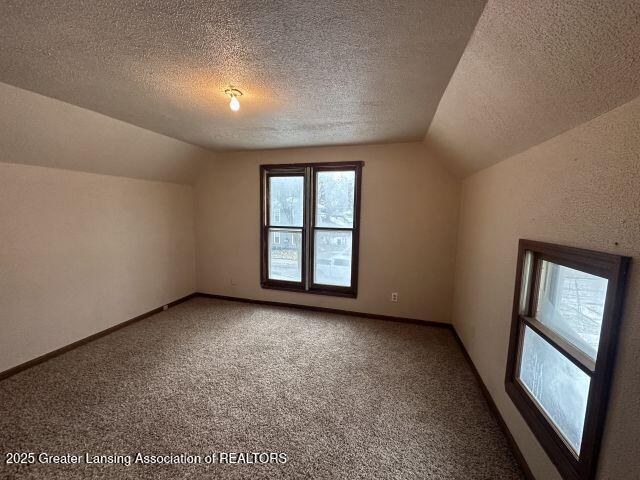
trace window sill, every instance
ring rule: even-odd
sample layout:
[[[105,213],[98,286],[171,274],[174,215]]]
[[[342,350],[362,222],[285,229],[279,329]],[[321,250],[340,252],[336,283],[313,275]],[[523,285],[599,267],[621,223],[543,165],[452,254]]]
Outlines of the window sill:
[[[307,290],[301,287],[276,285],[269,283],[262,283],[261,287],[265,289],[276,290],[298,293],[331,296],[346,298],[357,298],[357,292],[349,289],[342,290],[336,290],[329,288],[324,288],[314,287]]]
[[[545,418],[543,413],[538,409],[522,387],[515,381],[505,381],[505,389],[516,408],[520,413],[535,436],[564,479],[571,480],[580,480],[587,478],[586,473],[582,471],[584,468],[579,461],[571,451],[564,443],[549,421]]]

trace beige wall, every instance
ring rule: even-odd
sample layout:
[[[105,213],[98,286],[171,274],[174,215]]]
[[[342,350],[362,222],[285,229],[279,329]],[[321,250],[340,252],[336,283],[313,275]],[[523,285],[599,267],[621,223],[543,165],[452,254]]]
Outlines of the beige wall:
[[[193,292],[195,288],[195,273],[193,187],[152,181],[139,180],[23,165],[0,163],[0,372],[73,342]]]
[[[201,176],[196,186],[198,281],[198,289],[203,292],[257,299],[311,305],[445,322],[450,322],[455,235],[459,197],[459,183],[428,155],[423,145],[415,143],[373,146],[317,148],[250,152],[220,155]],[[357,299],[350,299],[266,290],[260,288],[259,215],[259,164],[354,160],[364,160],[360,248],[359,293]],[[390,292],[399,292],[399,304],[390,302]]]
[[[445,322],[452,321],[538,479],[560,478],[503,389],[518,238],[528,238],[640,257],[640,98],[464,180],[459,223],[460,185],[420,143],[262,151],[213,155],[200,149],[55,100],[0,84],[0,163],[0,184],[0,372],[195,291]],[[348,299],[260,289],[259,273],[259,164],[354,160],[364,160],[359,297]],[[606,428],[599,478],[624,478],[640,437],[638,361],[640,354],[640,276],[637,266],[632,268],[610,411]],[[187,183],[198,177],[196,187],[71,171],[62,168]],[[388,301],[393,291],[400,292],[399,304]]]
[[[637,441],[640,436],[640,378],[638,374],[640,351],[640,253],[640,98],[591,121],[472,176],[464,181],[457,256],[453,322],[473,360],[537,478],[541,480],[552,480],[560,477],[506,394],[503,384],[513,295],[518,238],[525,238],[632,256],[637,265],[632,266],[610,408],[608,415],[598,479],[629,479],[631,465],[637,465]]]
[[[181,183],[192,183],[199,168],[212,154],[202,149],[70,104],[0,83],[0,163],[0,193],[0,372],[193,292],[195,288],[195,256],[193,187],[110,176],[115,175]]]

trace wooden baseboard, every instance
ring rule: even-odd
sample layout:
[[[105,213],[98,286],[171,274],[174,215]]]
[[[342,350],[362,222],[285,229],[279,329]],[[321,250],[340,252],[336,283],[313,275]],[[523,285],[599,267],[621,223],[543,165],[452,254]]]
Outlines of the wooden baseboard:
[[[323,307],[305,305],[244,298],[204,293],[199,292],[195,295],[202,297],[231,301],[245,303],[258,304],[270,306],[292,308],[327,313],[361,317],[363,318],[376,319],[397,322],[415,324],[425,326],[441,328],[452,329],[452,325],[447,323],[401,317],[367,313],[345,310]]]
[[[490,410],[496,419],[501,429],[509,442],[514,455],[527,480],[536,480],[528,465],[513,436],[496,405],[490,393],[475,366],[463,343],[456,330],[452,327],[453,334],[463,353],[481,389]]]
[[[248,303],[282,307],[297,308],[307,310],[377,319],[443,328],[453,328],[450,324],[399,317],[356,312],[322,307],[308,306],[278,302],[265,301],[195,292],[170,303],[167,307],[172,307],[195,297],[201,297]],[[136,317],[125,321],[77,341],[28,361],[4,371],[0,372],[0,381],[31,367],[37,365],[87,343],[125,327],[133,323],[149,317],[164,310],[161,306]]]
[[[163,306],[156,308],[138,316],[120,323],[77,341],[28,361],[4,371],[0,372],[0,381],[16,374],[24,370],[44,362],[80,346],[125,327],[133,323],[149,317],[163,310]],[[173,307],[198,295],[193,293],[167,304],[168,307]]]
[[[195,295],[202,297],[231,301],[280,307],[284,307],[354,316],[413,324],[450,329],[452,332],[478,383],[489,408],[507,439],[514,455],[527,480],[536,480],[497,407],[489,391],[483,381],[453,325],[445,323],[375,314],[371,314],[323,307],[309,306],[304,305],[251,299],[213,294],[203,293],[200,292]]]
[[[490,409],[508,440],[510,444],[516,459],[528,480],[536,480],[531,471],[504,420],[496,406],[494,401],[485,385],[459,336],[452,325],[446,323],[391,316],[312,306],[251,299],[196,292],[169,303],[167,307],[172,307],[195,297],[203,297],[238,302],[290,308],[352,316],[413,324],[432,327],[450,329],[461,349],[478,383]],[[133,323],[149,317],[164,310],[161,306],[136,317],[125,321],[70,344],[9,369],[0,373],[0,381],[7,378],[33,366],[37,365],[87,343],[125,327]]]

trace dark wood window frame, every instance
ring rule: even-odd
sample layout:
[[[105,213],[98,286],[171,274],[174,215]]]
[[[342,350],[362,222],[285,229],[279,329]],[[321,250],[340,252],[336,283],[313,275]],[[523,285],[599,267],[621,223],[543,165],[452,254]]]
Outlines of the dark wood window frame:
[[[365,162],[355,161],[353,162],[304,163],[267,165],[260,165],[260,216],[261,284],[262,288],[274,289],[304,293],[357,298],[359,259],[359,245],[362,169]],[[316,200],[315,191],[318,173],[325,171],[355,171],[353,228],[338,227],[320,227],[316,225]],[[314,283],[314,249],[315,231],[352,231],[351,283],[349,287],[318,284]],[[303,227],[279,227],[270,225],[271,217],[269,209],[270,183],[269,178],[276,176],[303,176],[304,180]],[[270,229],[294,230],[302,232],[302,273],[300,282],[296,282],[270,279],[268,271],[268,235]]]
[[[506,391],[564,479],[579,480],[592,480],[595,475],[613,370],[619,325],[621,318],[627,274],[631,258],[570,247],[520,239],[519,245],[511,328],[505,380]],[[556,350],[590,376],[591,380],[580,452],[577,456],[567,445],[552,423],[538,406],[518,379],[521,347],[525,325],[534,331]],[[595,361],[535,318],[535,306],[537,302],[541,269],[543,260],[605,278],[608,282],[597,357]]]

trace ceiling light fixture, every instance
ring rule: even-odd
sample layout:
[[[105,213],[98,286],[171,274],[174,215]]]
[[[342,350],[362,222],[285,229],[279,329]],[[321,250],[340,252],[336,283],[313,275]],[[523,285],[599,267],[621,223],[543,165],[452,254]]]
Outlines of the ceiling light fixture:
[[[238,97],[244,95],[241,91],[237,89],[231,86],[224,91],[225,95],[232,97],[229,104],[231,110],[235,112],[239,111],[240,105],[240,101],[239,103]]]

